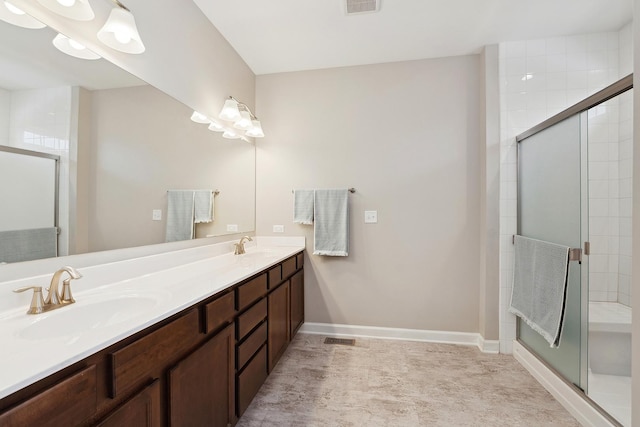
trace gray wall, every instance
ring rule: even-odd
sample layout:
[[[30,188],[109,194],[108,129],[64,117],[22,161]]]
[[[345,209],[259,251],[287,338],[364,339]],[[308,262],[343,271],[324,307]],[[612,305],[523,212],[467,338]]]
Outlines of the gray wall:
[[[285,224],[285,234],[307,236],[306,291],[306,321],[313,322],[465,332],[479,332],[481,167],[481,99],[480,56],[458,57],[282,74],[256,76],[257,108],[267,135],[257,146],[257,235],[271,235],[273,224]],[[357,192],[351,196],[351,251],[347,258],[312,256],[312,227],[292,224],[292,188],[335,188],[355,187]],[[364,224],[364,210],[378,210],[378,224]]]

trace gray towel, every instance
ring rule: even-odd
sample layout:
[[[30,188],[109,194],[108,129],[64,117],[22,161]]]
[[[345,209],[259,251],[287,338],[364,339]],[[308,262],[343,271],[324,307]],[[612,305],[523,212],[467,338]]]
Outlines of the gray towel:
[[[56,257],[57,255],[57,227],[48,227],[46,228],[4,231],[0,232],[0,263],[4,262],[8,263],[13,262],[25,261]]]
[[[195,190],[194,199],[194,223],[208,223],[213,221],[213,212],[214,194],[213,190]]]
[[[166,241],[168,242],[192,239],[194,236],[194,190],[169,190],[167,195],[168,201],[166,231]]]
[[[523,319],[529,326],[540,334],[549,342],[551,347],[556,347],[560,345],[566,295],[569,255],[569,247],[515,235],[515,255],[514,280],[509,311]]]
[[[341,256],[348,256],[349,242],[349,220],[348,197],[349,193],[347,189],[342,189],[338,190],[315,190],[314,197],[314,255]]]
[[[314,190],[294,190],[294,217],[293,222],[300,224],[313,224],[314,218]]]

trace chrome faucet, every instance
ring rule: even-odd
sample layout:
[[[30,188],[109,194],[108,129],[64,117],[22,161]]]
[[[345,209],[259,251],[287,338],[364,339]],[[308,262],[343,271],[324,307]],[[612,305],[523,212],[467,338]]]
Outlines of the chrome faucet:
[[[32,300],[27,314],[37,314],[52,310],[74,303],[76,301],[72,298],[70,283],[72,279],[79,279],[83,277],[77,270],[69,266],[65,266],[55,272],[52,278],[46,299],[43,299],[42,290],[42,286],[31,286],[15,289],[14,292],[23,292],[30,289],[34,290]],[[66,272],[70,276],[62,281],[62,290],[59,289],[61,275]]]
[[[248,236],[245,236],[241,238],[239,242],[234,244],[235,248],[234,255],[238,255],[245,254],[245,250],[244,245],[245,240],[250,241],[252,241],[252,238]]]

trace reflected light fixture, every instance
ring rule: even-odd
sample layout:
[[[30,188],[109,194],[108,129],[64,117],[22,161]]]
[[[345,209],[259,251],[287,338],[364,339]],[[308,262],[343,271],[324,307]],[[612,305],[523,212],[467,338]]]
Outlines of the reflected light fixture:
[[[208,129],[217,132],[223,132],[223,137],[229,139],[241,139],[247,142],[252,142],[247,138],[260,138],[265,136],[260,122],[247,105],[230,96],[225,102],[223,107],[218,116],[218,119],[212,119],[197,111],[192,112],[191,120],[198,123],[209,124]]]
[[[211,122],[208,127],[209,130],[217,132],[221,132],[225,131],[225,127],[221,124],[218,122],[214,120],[211,120]]]
[[[145,47],[138,32],[134,17],[130,10],[117,0],[112,1],[117,5],[111,11],[109,16],[105,24],[98,32],[97,36],[100,41],[106,45],[116,50],[126,53],[139,54],[145,52]]]
[[[39,3],[51,11],[62,16],[75,20],[82,21],[89,21],[93,19],[95,15],[90,5],[88,0],[38,0]]]
[[[210,123],[211,121],[207,116],[197,111],[194,111],[191,117],[191,120],[197,123],[206,124]]]
[[[53,44],[57,49],[66,54],[80,59],[91,60],[101,59],[101,56],[88,49],[82,44],[64,35],[59,33],[53,40]]]
[[[37,29],[44,28],[46,25],[27,14],[21,9],[17,7],[9,1],[4,1],[0,0],[0,20],[1,20],[10,24],[29,29]]]

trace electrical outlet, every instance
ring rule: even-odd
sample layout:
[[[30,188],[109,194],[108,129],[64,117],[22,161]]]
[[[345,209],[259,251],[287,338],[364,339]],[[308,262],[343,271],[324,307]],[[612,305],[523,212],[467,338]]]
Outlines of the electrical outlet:
[[[236,224],[227,224],[227,228],[226,226],[228,232],[238,232],[238,225]]]
[[[154,209],[152,212],[152,220],[154,221],[158,221],[162,220],[162,210],[158,209]]]
[[[284,225],[273,225],[273,232],[276,233],[284,233]]]
[[[377,223],[377,211],[365,211],[364,214],[364,219],[365,223]]]

